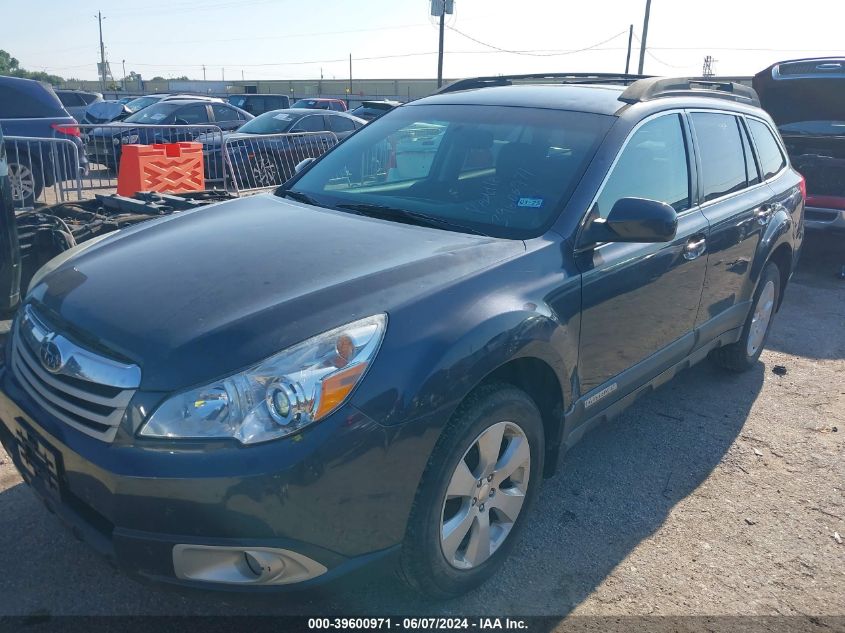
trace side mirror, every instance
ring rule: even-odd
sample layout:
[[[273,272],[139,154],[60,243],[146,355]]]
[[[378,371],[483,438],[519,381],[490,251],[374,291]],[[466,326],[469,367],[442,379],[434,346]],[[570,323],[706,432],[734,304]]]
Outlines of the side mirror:
[[[593,221],[582,240],[590,243],[605,242],[661,243],[670,241],[676,237],[678,218],[673,207],[663,202],[640,198],[622,198],[615,203],[606,219],[598,218]]]
[[[309,157],[301,161],[296,165],[294,169],[297,174],[299,173],[311,164],[316,159]]]

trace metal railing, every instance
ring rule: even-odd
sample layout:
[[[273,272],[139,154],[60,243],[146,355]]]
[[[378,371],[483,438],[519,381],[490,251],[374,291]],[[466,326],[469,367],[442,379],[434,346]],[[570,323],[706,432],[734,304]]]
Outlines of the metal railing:
[[[308,158],[317,158],[333,147],[339,142],[337,136],[329,131],[319,132],[289,133],[257,135],[236,135],[224,138],[222,146],[222,157],[225,164],[223,171],[227,178],[227,185],[229,190],[239,195],[267,190],[281,185],[295,174],[296,165]]]
[[[82,163],[81,148],[76,141],[66,138],[49,138],[5,136],[3,140],[6,150],[12,194],[12,200],[15,211],[31,208],[40,203],[48,204],[66,201],[80,196],[80,185],[79,178]]]

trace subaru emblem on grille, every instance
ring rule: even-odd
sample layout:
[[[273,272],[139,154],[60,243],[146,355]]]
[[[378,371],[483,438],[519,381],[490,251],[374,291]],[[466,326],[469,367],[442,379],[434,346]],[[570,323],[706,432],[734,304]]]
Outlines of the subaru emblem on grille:
[[[64,365],[64,360],[61,351],[56,343],[49,337],[43,340],[39,350],[39,354],[42,366],[51,373],[56,373],[60,372]]]

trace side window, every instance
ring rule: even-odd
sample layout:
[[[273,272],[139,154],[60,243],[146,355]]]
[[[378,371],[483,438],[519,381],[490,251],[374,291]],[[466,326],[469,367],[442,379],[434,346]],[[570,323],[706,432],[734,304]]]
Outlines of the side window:
[[[354,131],[355,127],[353,121],[342,116],[328,116],[328,119],[330,130],[337,133],[349,132]]]
[[[757,119],[747,119],[758,152],[764,179],[770,178],[779,172],[786,164],[785,160],[780,148],[769,127]]]
[[[77,93],[71,92],[56,92],[61,102],[64,106],[73,107],[84,105],[84,103],[81,98]]]
[[[178,123],[184,122],[186,124],[199,124],[208,123],[209,121],[207,110],[205,104],[197,104],[183,107],[177,111],[175,117]]]
[[[760,175],[755,161],[754,156],[748,136],[748,133],[743,124],[737,119],[740,129],[740,134],[742,139],[743,151],[745,156],[746,174],[746,178],[749,186],[760,183],[761,181]]]
[[[229,122],[238,120],[237,111],[222,104],[212,104],[212,108],[215,120],[218,122]]]
[[[701,163],[702,198],[704,202],[741,190],[747,186],[746,166],[743,150],[743,146],[735,116],[726,114],[697,112],[690,115],[695,130]]]
[[[297,131],[312,132],[326,131],[326,126],[321,115],[317,116],[311,115],[299,120],[296,124],[295,127]]]
[[[673,114],[654,119],[641,126],[633,135],[622,152],[592,211],[605,219],[618,199],[628,197],[637,197],[665,202],[679,212],[690,208],[690,195],[689,170],[685,137],[679,115]]]
[[[97,101],[97,95],[90,93],[81,93],[81,97],[84,104],[89,105]]]

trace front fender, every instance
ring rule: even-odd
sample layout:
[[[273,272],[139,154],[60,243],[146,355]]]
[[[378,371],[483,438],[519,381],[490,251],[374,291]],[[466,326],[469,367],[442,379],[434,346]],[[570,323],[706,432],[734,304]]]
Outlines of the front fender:
[[[752,293],[757,284],[762,273],[771,256],[782,244],[787,244],[792,251],[793,220],[785,208],[779,206],[778,211],[775,212],[765,228],[755,254],[750,273]]]

